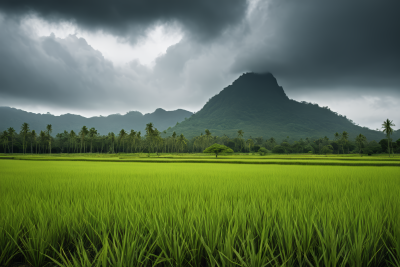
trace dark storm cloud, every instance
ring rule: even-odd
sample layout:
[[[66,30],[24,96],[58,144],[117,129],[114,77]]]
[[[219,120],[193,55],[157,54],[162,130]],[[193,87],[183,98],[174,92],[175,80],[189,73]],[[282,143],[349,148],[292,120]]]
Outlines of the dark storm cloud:
[[[247,0],[204,0],[198,1],[176,0],[167,1],[163,0],[134,0],[130,1],[120,0],[109,1],[105,0],[93,1],[86,1],[74,0],[64,1],[42,0],[2,0],[0,3],[0,10],[3,10],[6,14],[20,16],[32,12],[42,17],[47,20],[56,21],[64,20],[71,21],[75,21],[79,26],[92,30],[105,30],[124,38],[135,39],[132,32],[137,34],[143,32],[147,27],[157,23],[178,23],[199,41],[211,39],[216,36],[227,27],[237,24],[242,20],[246,12],[247,6]]]
[[[256,10],[250,19],[255,27],[243,50],[236,58],[231,71],[238,72],[247,71],[272,72],[286,88],[305,88],[322,90],[336,88],[353,88],[355,92],[364,92],[369,89],[391,89],[395,92],[400,92],[400,18],[399,14],[400,6],[400,1],[376,1],[368,0],[350,1],[344,0],[326,1],[304,0],[300,1],[289,0],[281,1],[260,2]],[[265,25],[260,27],[256,25]]]
[[[142,99],[132,97],[132,95],[143,89],[135,71],[141,69],[139,64],[125,71],[117,70],[111,62],[105,59],[100,52],[93,49],[84,39],[71,35],[64,39],[57,38],[53,35],[48,37],[32,38],[25,32],[12,20],[7,20],[0,23],[0,56],[1,60],[0,69],[0,105],[21,106],[27,105],[55,107],[63,109],[78,109],[82,110],[99,109],[107,110],[116,106],[125,106],[128,110],[129,105],[140,107],[140,103],[151,94],[151,90],[139,92]]]
[[[399,33],[400,17],[396,13],[400,8],[400,1],[345,0],[325,1],[310,0],[232,1],[173,1],[173,6],[155,5],[156,1],[140,2],[101,2],[93,8],[93,13],[85,3],[80,10],[73,2],[50,2],[46,5],[41,2],[26,2],[18,1],[0,1],[0,105],[26,107],[30,104],[48,108],[52,111],[61,109],[80,113],[103,114],[136,110],[150,112],[156,108],[173,109],[181,108],[197,111],[214,95],[230,84],[245,71],[272,72],[290,98],[318,103],[346,115],[355,121],[369,126],[377,124],[382,118],[396,116],[395,121],[400,119],[397,108],[400,102],[400,40]],[[91,30],[101,29],[132,41],[157,23],[170,24],[185,26],[182,39],[157,58],[153,68],[143,66],[137,59],[123,66],[116,66],[88,44],[84,39],[71,35],[63,39],[52,36],[42,37],[32,36],[18,21],[31,11],[49,22],[75,20],[78,26]],[[132,11],[132,5],[138,5]]]

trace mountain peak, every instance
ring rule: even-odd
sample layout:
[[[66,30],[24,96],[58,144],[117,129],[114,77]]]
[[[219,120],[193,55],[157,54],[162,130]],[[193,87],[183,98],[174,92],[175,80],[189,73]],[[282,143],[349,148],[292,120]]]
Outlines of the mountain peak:
[[[371,140],[378,140],[384,136],[380,133],[362,128],[353,124],[344,117],[339,116],[330,110],[313,105],[302,103],[289,99],[275,77],[270,73],[244,73],[231,84],[209,100],[204,107],[189,119],[170,129],[168,135],[174,131],[178,134],[182,133],[189,138],[197,135],[207,129],[215,136],[221,136],[225,134],[231,138],[235,138],[239,129],[243,130],[246,138],[260,136],[267,138],[273,137],[280,141],[287,136],[294,139],[298,138],[331,136],[336,132],[346,131],[353,137],[361,133]]]
[[[274,102],[279,101],[284,101],[288,99],[282,87],[278,83],[275,77],[269,72],[265,73],[255,73],[251,72],[247,73],[244,73],[229,86],[219,93],[226,95],[228,94],[232,96],[234,95],[243,101],[246,95],[251,97],[253,101],[258,101],[254,98],[256,98],[260,101]]]
[[[167,111],[161,108],[158,108],[153,112],[156,113],[166,112]]]

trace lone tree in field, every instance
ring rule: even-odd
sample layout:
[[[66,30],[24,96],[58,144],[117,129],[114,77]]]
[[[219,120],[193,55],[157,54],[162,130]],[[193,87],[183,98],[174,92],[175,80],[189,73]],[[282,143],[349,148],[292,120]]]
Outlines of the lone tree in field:
[[[387,120],[384,121],[382,125],[383,133],[387,133],[386,134],[388,141],[388,148],[389,158],[391,153],[390,146],[391,140],[390,136],[393,132],[392,126],[396,126],[395,125],[392,120],[391,122],[388,118]]]
[[[213,144],[213,145],[207,148],[202,152],[205,153],[215,153],[217,159],[218,154],[223,153],[233,153],[234,151],[230,148],[224,145],[217,144]]]

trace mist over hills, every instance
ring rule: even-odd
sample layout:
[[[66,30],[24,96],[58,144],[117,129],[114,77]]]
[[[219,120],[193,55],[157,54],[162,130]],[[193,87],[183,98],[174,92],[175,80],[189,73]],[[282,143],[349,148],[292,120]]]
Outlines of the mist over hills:
[[[89,128],[94,127],[100,134],[105,135],[111,132],[117,133],[122,129],[128,131],[131,129],[144,132],[146,124],[152,121],[156,128],[162,131],[191,116],[194,113],[180,109],[173,111],[167,111],[160,108],[155,110],[153,113],[143,114],[137,111],[131,111],[124,115],[116,114],[105,116],[86,118],[80,115],[66,114],[60,116],[56,116],[51,114],[41,114],[31,113],[13,108],[7,107],[0,107],[0,131],[6,130],[9,127],[13,127],[18,133],[23,122],[27,122],[32,130],[39,132],[46,129],[46,124],[51,124],[53,129],[52,135],[66,131],[74,130],[77,134],[84,125]]]
[[[289,99],[273,75],[269,73],[260,74],[252,73],[247,73],[242,75],[230,85],[209,100],[201,110],[188,119],[168,130],[166,134],[170,135],[174,131],[178,134],[182,133],[189,139],[202,133],[208,128],[213,135],[220,136],[224,134],[231,138],[236,137],[239,129],[244,130],[244,138],[253,137],[274,138],[280,142],[288,136],[292,140],[310,137],[322,137],[326,136],[333,140],[335,132],[341,133],[346,130],[352,140],[360,133],[366,136],[369,141],[374,140],[379,141],[386,136],[381,132],[358,126],[347,118],[332,111],[328,108],[305,102],[299,102]],[[400,137],[400,133],[398,130],[393,136],[394,140]],[[387,118],[381,118],[383,122]]]

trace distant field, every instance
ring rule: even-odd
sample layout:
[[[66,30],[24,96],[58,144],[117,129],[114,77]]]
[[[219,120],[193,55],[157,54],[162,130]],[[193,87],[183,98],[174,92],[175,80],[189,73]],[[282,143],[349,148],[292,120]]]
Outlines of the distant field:
[[[396,167],[308,166],[239,164],[221,164],[114,162],[8,160],[3,158],[0,162],[0,266],[6,266],[16,262],[27,262],[36,267],[49,266],[264,266],[400,266],[400,169]],[[52,159],[88,159],[88,157],[61,157],[52,155]]]
[[[397,154],[395,157],[373,156],[345,155],[331,155],[327,156],[321,155],[296,154],[288,155],[279,155],[275,154],[265,156],[245,154],[227,155],[220,155],[217,159],[215,156],[207,154],[157,154],[120,154],[116,155],[106,154],[54,154],[28,155],[17,154],[11,155],[0,156],[0,159],[33,160],[38,161],[80,161],[133,162],[151,162],[158,163],[162,162],[169,163],[222,163],[245,164],[268,164],[291,165],[315,165],[348,166],[395,166],[400,167],[400,158]]]

